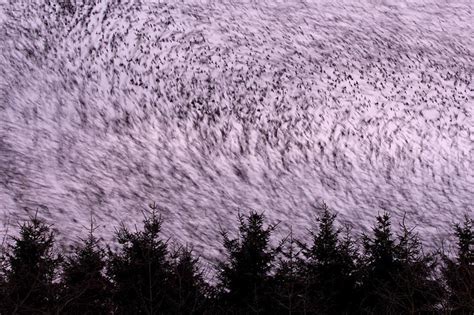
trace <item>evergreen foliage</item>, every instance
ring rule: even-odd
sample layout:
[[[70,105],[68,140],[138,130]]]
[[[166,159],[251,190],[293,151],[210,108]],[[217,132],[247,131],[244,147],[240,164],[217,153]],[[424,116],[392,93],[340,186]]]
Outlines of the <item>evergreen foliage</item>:
[[[466,215],[463,224],[455,224],[454,229],[454,233],[457,239],[457,255],[454,259],[444,256],[445,265],[443,269],[444,277],[448,288],[448,310],[454,314],[474,314],[474,220]]]
[[[225,258],[216,265],[218,285],[208,284],[191,247],[175,246],[173,250],[161,236],[162,220],[154,204],[145,216],[142,230],[131,231],[122,225],[115,233],[121,249],[105,251],[99,244],[92,225],[88,236],[63,259],[54,249],[55,238],[51,228],[35,216],[20,226],[18,236],[3,244],[0,256],[0,314],[332,314],[474,314],[474,220],[466,216],[464,222],[454,225],[453,233],[457,240],[457,253],[451,256],[424,252],[419,235],[402,220],[398,234],[392,231],[391,218],[387,213],[378,215],[371,234],[355,240],[350,230],[338,228],[335,215],[324,203],[316,225],[309,233],[309,243],[294,238],[293,231],[275,247],[270,246],[276,225],[266,225],[264,215],[252,211],[248,216],[238,215],[238,237],[230,238],[228,231],[222,230]]]
[[[120,314],[156,314],[170,311],[170,301],[166,298],[169,290],[168,285],[171,278],[171,264],[169,260],[167,243],[160,238],[162,220],[158,213],[154,205],[143,221],[143,231],[130,232],[123,224],[116,234],[118,242],[122,247],[119,253],[109,252],[108,274],[113,284],[113,300],[116,306],[115,313]]]
[[[363,290],[362,311],[372,314],[431,314],[439,311],[442,294],[442,287],[435,278],[436,260],[434,256],[423,253],[421,243],[417,234],[406,226],[404,220],[401,226],[401,233],[395,237],[392,232],[390,216],[386,213],[376,217],[377,222],[373,229],[373,237],[363,236],[363,243],[365,251],[362,270],[363,274]]]
[[[392,233],[390,217],[388,213],[376,216],[376,223],[372,230],[373,236],[363,235],[362,239],[364,250],[362,273],[363,291],[363,298],[361,305],[362,311],[373,314],[382,314],[387,311],[384,297],[381,293],[391,289],[395,284],[392,275],[396,273],[398,267],[396,259],[396,246],[394,237]]]
[[[193,256],[193,253],[191,249],[186,247],[180,247],[172,256],[170,287],[170,300],[172,307],[172,313],[177,314],[199,314],[203,313],[208,304],[206,300],[207,298],[206,294],[209,289],[203,278],[203,274],[199,266],[199,260]]]
[[[305,284],[305,305],[306,311],[321,314],[340,314],[348,312],[353,308],[352,301],[357,294],[356,289],[356,255],[353,249],[354,243],[350,237],[341,240],[340,237],[341,230],[334,226],[336,215],[331,212],[325,203],[323,204],[321,216],[317,220],[320,224],[317,232],[311,230],[312,242],[310,246],[302,245],[305,259],[303,265]]]
[[[54,235],[49,226],[35,216],[25,223],[20,226],[19,236],[13,238],[13,244],[8,246],[8,251],[5,255],[5,264],[2,266],[4,278],[2,282],[2,299],[0,303],[0,309],[3,314],[23,314],[46,313],[51,312],[57,304],[56,296],[57,292],[57,287],[54,282],[61,259],[59,255],[55,254],[53,250],[54,240]]]
[[[106,264],[106,252],[99,246],[97,238],[93,235],[94,228],[91,224],[91,229],[88,238],[85,239],[80,246],[75,247],[73,254],[68,256],[64,261],[61,285],[62,285],[59,313],[72,314],[109,314],[111,310],[111,302],[110,300],[111,286],[110,282],[104,273]]]
[[[411,314],[431,314],[441,311],[437,308],[441,304],[442,288],[434,272],[437,266],[436,258],[431,254],[424,254],[422,247],[421,242],[417,233],[415,233],[405,225],[405,218],[401,225],[401,232],[397,237],[398,241],[395,250],[395,257],[398,269],[392,275],[394,287],[383,286],[383,288],[389,291],[381,292],[385,302],[387,311],[398,314],[402,313]]]
[[[239,237],[234,239],[229,238],[227,231],[222,233],[224,241],[223,243],[227,253],[227,260],[220,263],[218,268],[223,303],[226,308],[237,313],[246,313],[257,314],[264,313],[270,302],[270,291],[271,279],[270,274],[275,255],[275,250],[271,248],[269,244],[271,232],[274,230],[275,226],[270,226],[264,229],[264,216],[255,212],[251,212],[246,221],[244,215],[239,215]]]
[[[302,268],[301,248],[298,243],[298,241],[293,236],[293,231],[291,231],[288,237],[282,241],[278,249],[278,254],[276,266],[276,271],[274,277],[274,283],[273,300],[276,313],[287,314],[300,314],[304,312],[306,306],[303,294],[305,288],[304,284],[305,284]]]

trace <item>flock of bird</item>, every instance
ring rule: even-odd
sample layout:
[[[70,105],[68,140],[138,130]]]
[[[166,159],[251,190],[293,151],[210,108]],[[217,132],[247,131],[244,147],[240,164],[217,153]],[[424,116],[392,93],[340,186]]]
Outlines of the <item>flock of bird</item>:
[[[375,4],[290,1],[285,3],[225,1],[215,3],[118,1],[86,1],[81,4],[71,1],[21,5],[12,3],[3,7],[5,19],[0,68],[2,75],[0,162],[10,163],[0,169],[0,178],[10,178],[0,189],[6,221],[26,215],[19,208],[41,208],[40,215],[57,223],[59,233],[67,228],[66,242],[81,233],[81,223],[87,226],[91,211],[102,225],[104,239],[113,237],[113,225],[126,218],[139,223],[139,208],[154,200],[163,207],[166,220],[165,233],[180,235],[180,242],[193,242],[209,260],[219,256],[218,226],[231,226],[237,211],[264,210],[271,221],[281,220],[285,226],[293,225],[301,234],[314,215],[314,205],[323,200],[340,213],[340,218],[352,223],[356,232],[367,231],[376,212],[387,210],[397,219],[405,213],[418,222],[433,244],[445,236],[453,220],[471,210],[474,190],[473,162],[474,120],[473,47],[470,2],[432,5]]]

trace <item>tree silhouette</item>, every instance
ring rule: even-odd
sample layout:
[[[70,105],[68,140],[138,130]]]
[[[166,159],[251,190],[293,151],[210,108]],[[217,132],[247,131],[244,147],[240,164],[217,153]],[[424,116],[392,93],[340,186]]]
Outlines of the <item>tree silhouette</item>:
[[[443,269],[444,276],[448,289],[448,305],[449,311],[455,314],[474,314],[474,220],[470,218],[466,215],[463,224],[455,224],[454,229],[455,235],[457,239],[457,245],[458,251],[455,259],[444,256],[445,265]]]
[[[442,301],[442,288],[436,277],[435,271],[437,262],[433,254],[424,254],[418,234],[413,232],[414,228],[410,229],[405,225],[405,217],[401,224],[401,232],[397,237],[397,243],[395,249],[396,270],[391,271],[392,282],[393,286],[383,285],[379,287],[378,294],[385,306],[386,312],[413,314],[430,314],[440,312],[437,308]]]
[[[223,306],[227,311],[241,313],[265,313],[270,305],[271,281],[270,273],[274,259],[275,253],[274,249],[270,247],[269,242],[271,233],[276,226],[270,226],[264,229],[263,222],[264,218],[263,214],[251,212],[246,221],[244,216],[239,215],[239,238],[235,239],[229,238],[227,232],[222,232],[224,243],[224,247],[227,253],[227,261],[219,262],[218,269]]]
[[[193,256],[192,248],[184,247],[179,247],[172,256],[170,284],[170,290],[169,294],[172,307],[172,312],[175,314],[196,314],[203,313],[207,306],[207,298],[205,294],[208,289],[208,285],[204,281],[202,272],[198,265],[199,260]]]
[[[381,313],[388,314],[430,314],[438,312],[442,301],[442,288],[435,276],[436,260],[433,255],[424,253],[418,235],[406,226],[404,217],[401,227],[401,233],[394,237],[392,233],[390,217],[387,213],[376,217],[377,222],[373,229],[373,238],[363,235],[363,242],[365,253],[363,260],[363,299],[361,307],[364,312],[375,314]]]
[[[347,312],[351,309],[353,300],[356,296],[356,250],[353,248],[354,244],[353,240],[347,236],[344,240],[340,240],[340,236],[341,230],[334,226],[336,215],[331,212],[325,203],[322,206],[323,213],[316,219],[319,223],[318,232],[311,231],[312,243],[308,246],[302,244],[305,259],[304,264],[304,278],[306,279],[305,294],[306,310],[312,312],[320,314],[339,314]]]
[[[86,239],[82,241],[82,245],[75,247],[74,253],[66,258],[63,265],[61,299],[59,303],[60,307],[59,312],[70,314],[109,314],[111,310],[111,303],[110,299],[111,285],[104,273],[106,263],[105,250],[99,246],[97,238],[93,235],[94,229],[91,221],[91,227],[89,235]]]
[[[19,233],[8,245],[4,240],[0,247],[0,314],[439,314],[474,314],[474,220],[466,215],[463,222],[454,225],[454,234],[457,240],[457,252],[450,256],[425,253],[417,232],[406,225],[404,216],[399,233],[393,234],[390,217],[387,213],[378,215],[371,234],[362,236],[363,251],[359,252],[350,230],[336,227],[336,216],[324,203],[308,243],[295,239],[292,232],[275,247],[270,245],[270,238],[277,225],[265,225],[264,215],[252,212],[247,216],[239,215],[238,236],[232,239],[226,231],[222,231],[225,258],[217,264],[217,286],[206,283],[199,261],[190,247],[175,246],[169,249],[168,242],[160,238],[162,219],[153,203],[150,211],[144,214],[143,229],[132,232],[122,224],[116,232],[120,250],[106,252],[99,244],[92,225],[88,236],[64,259],[54,249],[54,234],[49,226],[35,216],[19,226]]]
[[[293,232],[291,231],[288,237],[283,240],[277,250],[278,254],[274,279],[274,286],[273,299],[275,302],[275,313],[296,314],[303,313],[305,309],[304,290],[304,286],[305,282],[303,276],[302,267],[301,248],[299,245],[300,242],[293,237]]]
[[[13,244],[8,246],[4,268],[3,298],[1,304],[1,310],[6,314],[20,314],[49,313],[53,312],[56,302],[57,286],[52,282],[55,280],[57,269],[62,258],[53,252],[54,239],[54,235],[47,224],[35,216],[20,226],[19,236],[13,238]]]
[[[361,307],[365,312],[372,313],[384,313],[392,310],[387,310],[385,302],[379,292],[385,292],[394,287],[393,275],[397,272],[398,267],[396,259],[396,244],[392,233],[390,217],[388,213],[376,216],[376,223],[372,230],[373,234],[372,238],[366,235],[363,235],[364,254],[363,259],[364,266],[363,271],[363,299]]]
[[[114,286],[113,297],[117,314],[161,314],[170,312],[170,304],[167,295],[171,275],[167,244],[160,237],[162,219],[157,213],[157,207],[152,204],[150,213],[145,215],[143,231],[137,231],[133,233],[123,226],[116,233],[118,241],[123,247],[119,253],[109,252],[108,274]]]

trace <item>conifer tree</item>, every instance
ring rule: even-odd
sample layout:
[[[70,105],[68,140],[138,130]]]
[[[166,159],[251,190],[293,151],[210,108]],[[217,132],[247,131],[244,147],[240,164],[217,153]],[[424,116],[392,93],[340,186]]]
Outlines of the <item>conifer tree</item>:
[[[397,272],[398,268],[396,258],[396,243],[391,228],[391,223],[389,213],[385,213],[376,217],[376,223],[372,230],[374,236],[363,235],[364,254],[363,259],[364,266],[363,271],[363,299],[361,307],[364,311],[371,314],[384,313],[388,311],[384,300],[380,293],[389,291],[394,285],[393,274]]]
[[[111,285],[107,278],[104,274],[106,261],[105,250],[99,246],[97,238],[93,235],[94,229],[91,222],[91,228],[88,237],[84,240],[82,245],[75,247],[74,253],[66,258],[63,265],[61,299],[59,303],[60,308],[58,312],[69,314],[109,314],[111,310],[110,293],[111,289]]]
[[[474,314],[474,220],[466,215],[463,224],[455,224],[454,228],[457,241],[457,246],[458,250],[455,260],[444,256],[445,265],[443,272],[448,289],[448,310],[454,314]]]
[[[276,270],[274,278],[274,288],[273,299],[275,302],[275,309],[276,313],[287,314],[302,314],[305,308],[303,297],[304,289],[304,283],[303,274],[301,271],[301,249],[298,243],[299,243],[293,236],[293,232],[291,231],[288,237],[281,242],[277,249],[278,255]]]
[[[311,231],[312,241],[309,247],[303,244],[303,253],[305,258],[304,267],[304,278],[306,279],[305,296],[306,311],[322,314],[339,314],[347,312],[352,308],[352,303],[353,299],[356,295],[356,269],[355,262],[356,258],[353,240],[347,236],[344,241],[340,240],[340,229],[337,229],[334,224],[337,215],[331,213],[331,212],[325,203],[322,207],[323,212],[317,220],[319,224],[318,232]]]
[[[35,216],[20,226],[19,236],[13,238],[13,244],[8,246],[8,251],[6,254],[5,268],[4,272],[3,295],[1,303],[1,313],[8,314],[22,314],[53,313],[56,301],[57,288],[54,283],[61,257],[53,252],[54,241],[54,234],[48,225]]]
[[[227,253],[227,260],[218,264],[218,270],[224,308],[228,311],[236,313],[259,314],[267,312],[270,306],[271,280],[270,273],[275,254],[274,249],[270,247],[269,242],[271,233],[276,226],[270,226],[265,229],[263,225],[264,218],[263,214],[251,212],[246,221],[244,216],[239,215],[239,238],[235,239],[231,239],[226,232],[222,232],[224,240],[224,247]]]
[[[177,314],[198,314],[203,313],[207,305],[207,298],[205,295],[208,288],[203,278],[203,274],[198,265],[199,261],[198,258],[193,257],[193,250],[187,247],[179,247],[172,256],[170,287],[170,292],[169,292],[172,310],[172,313]]]
[[[373,230],[372,238],[364,235],[363,242],[365,253],[364,257],[363,300],[361,306],[364,312],[375,314],[381,313],[388,314],[431,314],[438,311],[438,307],[441,301],[442,291],[441,286],[436,282],[435,273],[436,262],[435,257],[424,253],[418,235],[406,226],[404,218],[401,227],[401,233],[394,238],[391,228],[390,216],[385,213],[376,217],[377,222]]]
[[[151,205],[151,212],[145,215],[143,231],[131,232],[123,226],[117,231],[118,242],[122,247],[119,253],[109,252],[108,274],[112,281],[114,287],[113,298],[116,307],[115,314],[166,314],[171,312],[170,302],[167,295],[169,291],[169,283],[171,275],[171,267],[168,255],[167,243],[160,239],[162,220],[158,214],[156,205]]]
[[[406,226],[404,217],[401,227],[401,232],[397,237],[397,243],[395,249],[395,259],[397,268],[391,272],[393,286],[381,286],[378,291],[378,295],[384,304],[387,311],[398,314],[402,313],[413,314],[431,314],[439,311],[436,307],[441,303],[442,289],[435,277],[436,260],[434,255],[423,253],[422,246],[418,234],[414,232]]]

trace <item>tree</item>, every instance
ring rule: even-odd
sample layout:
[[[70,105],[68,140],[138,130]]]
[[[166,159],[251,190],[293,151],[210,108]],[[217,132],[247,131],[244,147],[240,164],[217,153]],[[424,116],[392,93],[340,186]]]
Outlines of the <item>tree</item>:
[[[401,226],[401,232],[397,237],[397,243],[395,247],[395,253],[396,269],[391,272],[393,286],[381,286],[378,291],[378,295],[384,304],[386,309],[398,314],[402,313],[409,314],[431,314],[440,311],[436,308],[440,305],[443,291],[436,276],[435,271],[437,262],[434,255],[430,254],[425,254],[422,249],[422,245],[417,233],[415,233],[413,228],[409,229],[406,225],[404,216]]]
[[[338,314],[349,312],[352,307],[353,300],[356,296],[356,252],[352,238],[347,233],[345,238],[341,241],[340,236],[341,230],[334,226],[336,215],[331,213],[326,204],[323,204],[321,216],[317,218],[319,225],[318,232],[311,231],[312,241],[309,247],[302,244],[305,260],[303,264],[304,276],[306,283],[305,298],[306,310],[320,314]]]
[[[404,218],[401,224],[401,232],[395,238],[392,234],[390,216],[386,213],[376,217],[377,222],[373,229],[372,239],[364,234],[363,241],[365,252],[363,259],[364,264],[363,293],[364,298],[362,305],[363,311],[374,314],[431,314],[440,311],[436,308],[441,304],[442,289],[435,277],[436,260],[434,255],[424,253],[417,233],[407,227]]]
[[[65,259],[63,266],[62,280],[61,283],[62,288],[59,313],[71,314],[109,314],[111,310],[110,293],[111,285],[104,273],[105,265],[105,250],[99,246],[97,238],[93,235],[94,227],[91,221],[91,228],[88,237],[84,240],[82,245],[75,247],[73,254]]]
[[[160,239],[162,220],[157,213],[157,207],[152,204],[150,213],[145,215],[143,231],[137,231],[133,233],[123,226],[116,232],[118,243],[123,246],[119,253],[109,252],[108,274],[112,281],[114,288],[113,300],[117,308],[116,314],[161,314],[170,312],[170,302],[167,295],[171,273],[171,267],[168,255],[167,243]]]
[[[305,307],[304,302],[304,281],[303,274],[301,270],[301,249],[298,240],[294,239],[292,230],[288,237],[281,242],[277,249],[278,256],[276,270],[274,277],[274,286],[273,299],[275,302],[275,313],[284,314],[282,313],[293,314],[303,313]]]
[[[374,236],[363,235],[364,256],[362,257],[363,263],[363,299],[361,307],[365,312],[377,314],[378,313],[382,314],[387,312],[392,313],[392,310],[387,309],[385,302],[380,293],[388,291],[395,286],[392,275],[397,272],[396,250],[396,244],[391,229],[391,223],[389,213],[385,213],[376,217],[376,223],[372,230]]]
[[[54,283],[57,273],[57,269],[61,261],[61,257],[53,252],[54,241],[54,234],[48,225],[35,216],[20,226],[19,236],[13,238],[13,244],[8,246],[5,264],[3,289],[4,295],[1,304],[1,310],[6,314],[18,314],[51,313],[54,309],[56,301],[57,287]]]
[[[239,238],[235,239],[231,239],[226,232],[222,231],[224,247],[227,253],[227,261],[220,262],[218,266],[218,274],[220,282],[220,287],[222,295],[221,299],[226,310],[241,313],[265,313],[270,305],[271,281],[270,273],[274,259],[275,253],[274,249],[270,247],[269,242],[271,233],[276,226],[263,227],[264,216],[255,212],[251,212],[247,219],[243,216],[239,214]]]
[[[449,311],[455,314],[474,314],[474,220],[470,218],[466,215],[463,224],[455,224],[454,228],[457,241],[457,255],[454,259],[444,256],[445,265],[443,269],[443,273],[448,289],[448,305]]]
[[[205,294],[208,289],[208,287],[203,278],[203,274],[198,265],[199,261],[198,258],[193,257],[192,249],[185,247],[179,247],[172,256],[170,286],[170,292],[169,292],[172,308],[172,312],[175,314],[190,314],[203,313],[207,305],[207,298]]]

